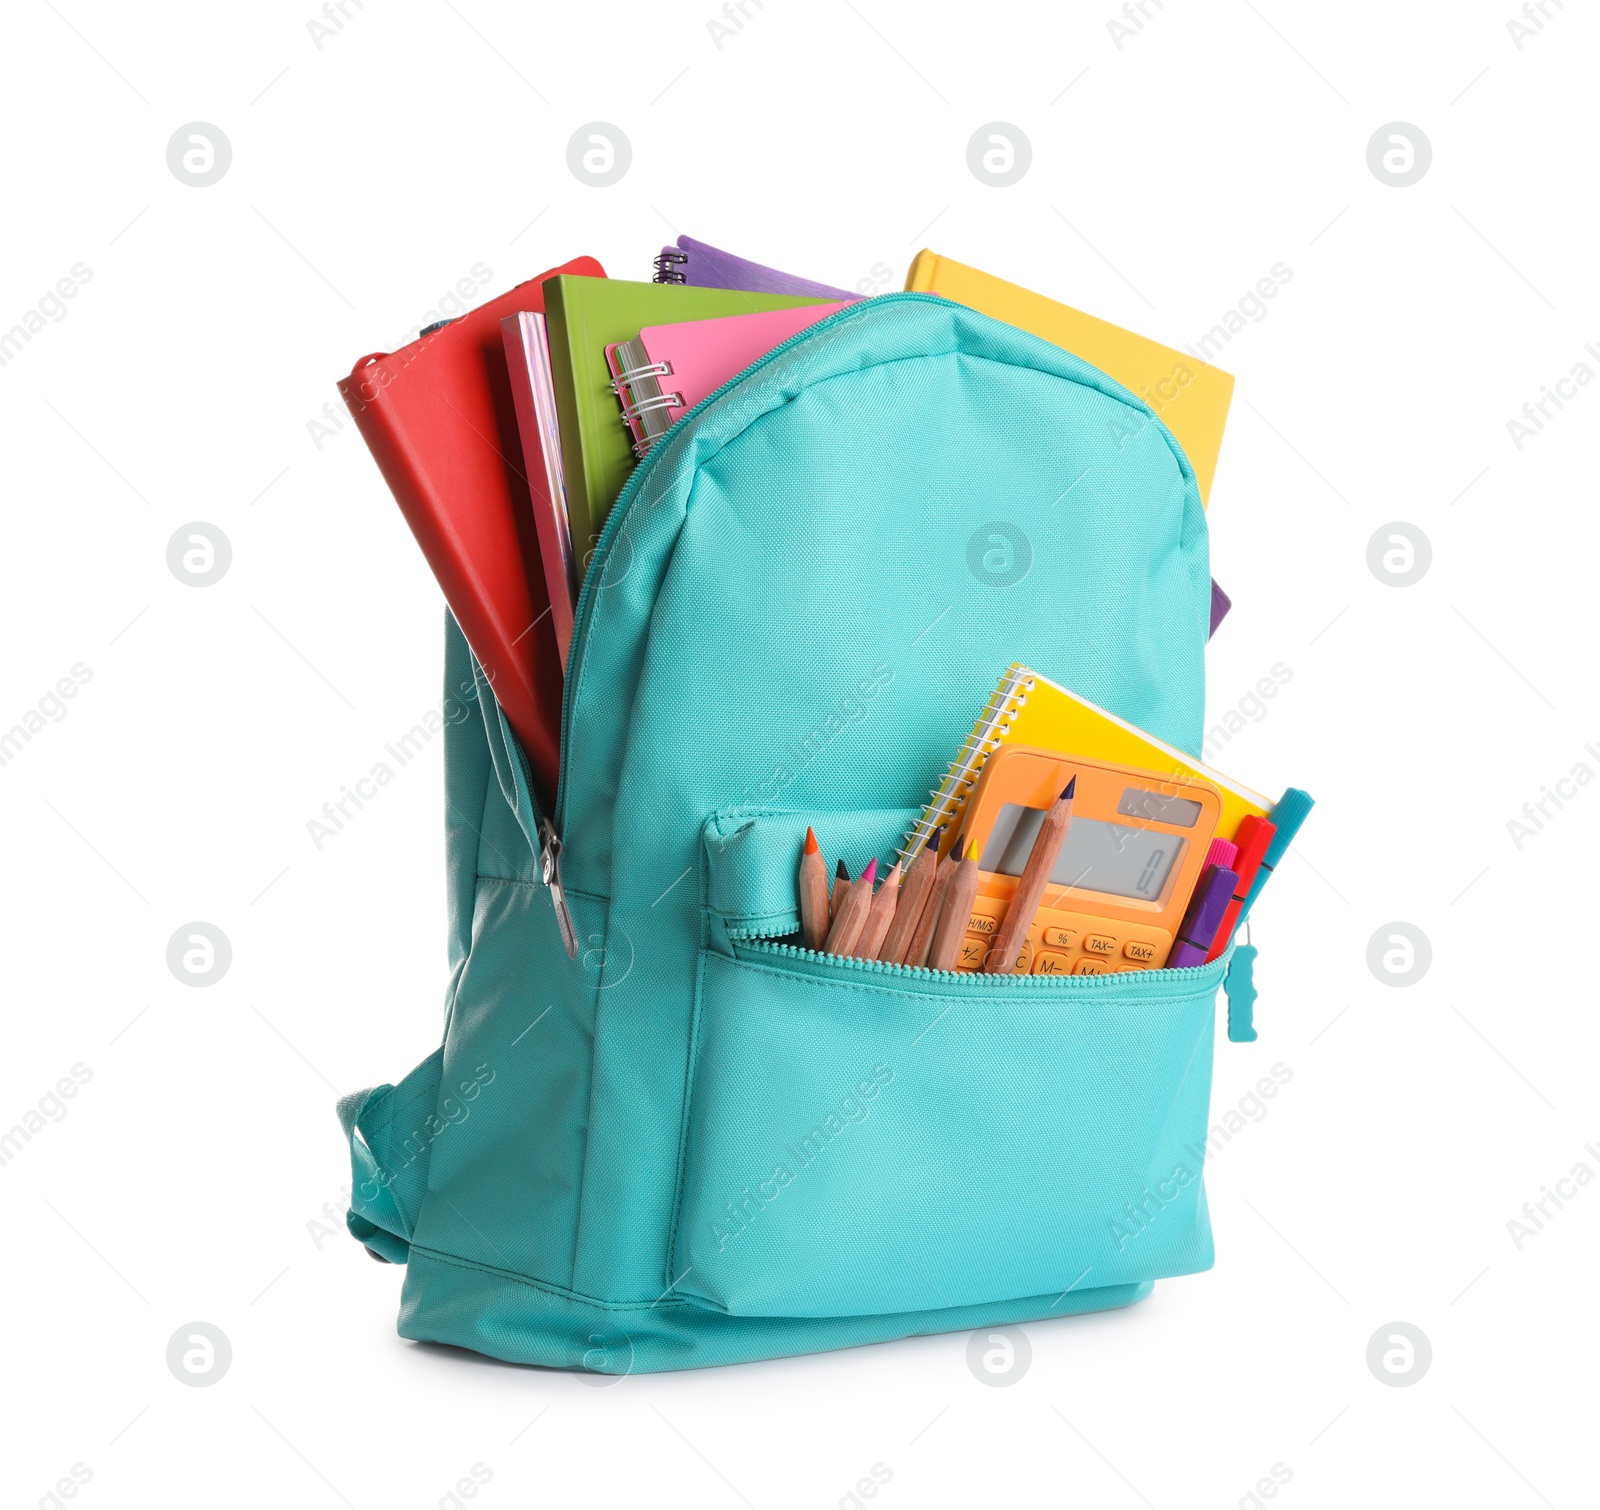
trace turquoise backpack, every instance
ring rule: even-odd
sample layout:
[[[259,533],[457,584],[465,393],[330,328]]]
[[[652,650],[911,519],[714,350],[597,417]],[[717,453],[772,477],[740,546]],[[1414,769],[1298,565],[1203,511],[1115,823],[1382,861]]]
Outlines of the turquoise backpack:
[[[853,304],[785,343],[691,411],[639,466],[610,516],[585,578],[566,672],[560,793],[543,812],[524,756],[454,623],[447,625],[447,801],[450,969],[444,1044],[404,1079],[341,1102],[354,1168],[349,1230],[378,1257],[407,1265],[399,1332],[527,1363],[621,1374],[719,1364],[1120,1307],[1214,1259],[1201,1167],[1210,1092],[1214,996],[1226,965],[1101,976],[975,976],[821,956],[796,948],[796,867],[807,823],[852,872],[887,863],[1008,663],[1020,660],[1192,754],[1200,750],[1209,596],[1208,534],[1191,464],[1146,403],[1056,346],[941,299],[907,293]]]

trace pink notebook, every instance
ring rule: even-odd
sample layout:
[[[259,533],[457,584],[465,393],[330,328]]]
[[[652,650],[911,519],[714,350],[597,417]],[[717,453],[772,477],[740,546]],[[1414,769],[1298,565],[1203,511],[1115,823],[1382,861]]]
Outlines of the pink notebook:
[[[574,622],[577,577],[572,547],[545,320],[542,313],[525,312],[503,317],[501,326],[524,461],[558,649],[564,671]]]
[[[642,457],[679,417],[749,365],[806,327],[845,307],[841,301],[798,308],[660,325],[642,329],[638,339],[606,346],[606,359],[637,456]]]

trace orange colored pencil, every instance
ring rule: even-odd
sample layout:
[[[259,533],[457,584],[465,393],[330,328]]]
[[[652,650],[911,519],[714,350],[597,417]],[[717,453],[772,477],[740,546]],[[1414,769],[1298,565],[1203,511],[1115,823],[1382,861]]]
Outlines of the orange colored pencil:
[[[808,826],[804,847],[798,870],[797,885],[802,937],[806,948],[821,950],[829,929],[830,915],[827,873],[824,859],[812,828]]]

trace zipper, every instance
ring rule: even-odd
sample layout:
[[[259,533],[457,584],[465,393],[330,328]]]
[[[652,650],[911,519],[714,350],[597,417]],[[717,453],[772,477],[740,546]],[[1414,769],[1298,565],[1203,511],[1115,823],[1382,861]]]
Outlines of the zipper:
[[[1175,981],[1199,978],[1208,973],[1218,976],[1231,956],[1231,949],[1215,961],[1184,968],[1137,971],[1121,971],[1092,975],[1043,975],[993,974],[913,967],[850,956],[827,954],[760,936],[729,933],[736,957],[742,954],[764,955],[828,970],[837,969],[888,977],[887,983],[901,982],[946,987],[959,985],[969,990],[975,980],[981,980],[1002,989],[1020,991],[1060,987],[1066,983],[1079,990],[1107,989],[1112,982],[1130,985],[1129,976],[1159,977]]]
[[[608,515],[580,588],[564,681],[559,751],[561,756],[553,833],[565,829],[565,806],[569,784],[567,759],[574,698],[580,675],[597,582],[603,571],[605,558],[651,468],[689,432],[685,429],[705,408],[799,344],[812,339],[851,318],[859,318],[860,307],[885,301],[945,303],[938,296],[914,292],[898,292],[855,302],[799,332],[777,346],[694,405],[671,428],[635,468]]]
[[[578,952],[578,943],[571,911],[565,896],[560,873],[560,856],[563,846],[550,820],[541,814],[538,819],[538,831],[543,882],[550,892],[566,954],[569,959],[576,959]]]

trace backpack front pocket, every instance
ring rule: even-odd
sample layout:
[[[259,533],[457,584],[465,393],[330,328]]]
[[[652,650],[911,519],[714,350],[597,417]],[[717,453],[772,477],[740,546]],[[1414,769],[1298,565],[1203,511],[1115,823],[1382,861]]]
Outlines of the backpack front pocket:
[[[737,939],[701,953],[694,1050],[672,1266],[676,1292],[735,1315],[824,1317],[922,1311],[1001,1300],[1053,1296],[1204,1270],[1213,1260],[1202,1173],[1211,1070],[1214,998],[1226,961],[1195,969],[1074,977],[961,976],[816,955],[770,943]]]

